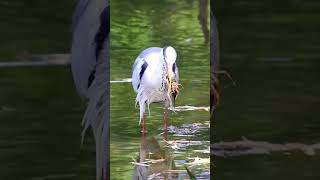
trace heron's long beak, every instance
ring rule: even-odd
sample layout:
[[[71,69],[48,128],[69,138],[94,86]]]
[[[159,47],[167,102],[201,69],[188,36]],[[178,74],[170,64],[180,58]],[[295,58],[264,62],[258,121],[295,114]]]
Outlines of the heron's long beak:
[[[175,86],[177,86],[174,81],[175,75],[172,69],[173,69],[172,67],[173,65],[171,64],[167,64],[167,77],[168,93],[167,91],[169,98],[170,106],[172,106],[172,108],[175,104],[175,99],[178,93],[178,89],[176,89],[177,87]]]
[[[174,77],[174,74],[172,70],[172,65],[170,64],[169,63],[167,67],[168,81],[168,88],[169,86],[168,90],[170,93],[172,86],[172,81]]]

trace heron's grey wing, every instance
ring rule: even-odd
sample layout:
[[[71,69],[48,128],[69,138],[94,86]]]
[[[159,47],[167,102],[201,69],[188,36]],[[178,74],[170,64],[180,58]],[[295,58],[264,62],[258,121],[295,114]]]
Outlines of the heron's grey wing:
[[[84,137],[87,129],[90,127],[92,128],[94,135],[96,147],[96,179],[100,180],[103,174],[105,179],[106,175],[107,177],[108,170],[109,148],[109,107],[109,82],[110,80],[108,75],[109,73],[109,55],[108,51],[109,47],[109,38],[106,38],[104,46],[98,59],[97,65],[95,71],[95,78],[92,84],[88,90],[89,101],[82,123],[83,128],[82,133],[82,140]]]
[[[109,0],[105,1],[99,0],[80,0],[73,18],[73,36],[71,62],[73,76],[78,93],[82,96],[88,99],[88,104],[82,123],[83,127],[82,138],[84,138],[87,129],[91,127],[94,133],[96,148],[96,179],[101,180],[102,174],[105,180],[109,173],[108,169],[109,149],[109,71],[109,59],[108,55],[109,45],[109,13],[110,9],[108,8]]]
[[[157,64],[156,60],[159,58],[153,58],[158,56],[159,52],[161,52],[162,48],[156,47],[151,47],[142,51],[136,59],[132,67],[133,74],[132,75],[132,84],[135,91],[136,92],[138,92],[139,84],[140,86],[141,79],[146,69],[149,65],[154,66],[152,65]],[[155,55],[157,56],[154,56]]]
[[[144,58],[142,58],[138,57],[135,61],[132,68],[132,85],[136,93],[137,91],[138,93],[138,90],[141,80],[143,74],[146,68],[146,62]]]
[[[87,98],[89,98],[87,94],[90,82],[92,81],[97,61],[97,57],[96,53],[97,49],[97,45],[96,40],[99,30],[102,26],[101,16],[106,9],[108,2],[99,0],[79,0],[77,7],[73,16],[72,38],[71,59],[71,66],[74,82],[77,90],[80,96]]]
[[[151,47],[149,48],[148,48],[142,51],[139,56],[141,58],[145,58],[149,56],[151,54],[156,53],[160,53],[162,50],[162,48],[158,47]]]
[[[78,2],[72,18],[72,30],[74,30],[77,25],[78,24],[80,20],[82,15],[84,14],[89,2],[89,0],[79,0]]]
[[[109,58],[108,53],[109,39],[106,39],[106,43],[99,56],[96,68],[95,74],[95,78],[92,84],[88,90],[89,101],[82,123],[83,127],[82,134],[82,140],[84,137],[87,129],[90,127],[92,128],[94,135],[96,147],[96,179],[100,180],[103,173],[105,180],[108,172],[109,147],[109,99],[109,82],[110,80],[108,75],[109,73]]]

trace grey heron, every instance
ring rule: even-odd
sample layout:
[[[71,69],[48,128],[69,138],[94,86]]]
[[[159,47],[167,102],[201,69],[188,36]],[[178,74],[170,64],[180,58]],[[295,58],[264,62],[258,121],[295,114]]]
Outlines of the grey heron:
[[[87,108],[82,121],[83,130],[82,131],[82,143],[87,129],[91,127],[94,135],[96,148],[96,180],[107,179],[109,175],[109,169],[108,165],[109,157],[109,58],[108,53],[109,45],[110,15],[109,0],[79,0],[73,16],[72,33],[71,66],[74,82],[79,95],[87,101]]]
[[[140,110],[140,119],[139,123],[142,127],[142,134],[146,133],[145,122],[145,108],[147,104],[149,112],[150,115],[149,104],[156,102],[164,102],[165,106],[164,117],[164,128],[167,128],[168,120],[168,108],[173,107],[173,102],[178,94],[179,92],[179,79],[178,68],[176,63],[176,59],[177,55],[175,50],[172,46],[167,46],[163,48],[158,47],[154,47],[148,48],[141,52],[134,62],[132,69],[132,85],[134,90],[137,94],[136,99],[136,104],[139,104]]]

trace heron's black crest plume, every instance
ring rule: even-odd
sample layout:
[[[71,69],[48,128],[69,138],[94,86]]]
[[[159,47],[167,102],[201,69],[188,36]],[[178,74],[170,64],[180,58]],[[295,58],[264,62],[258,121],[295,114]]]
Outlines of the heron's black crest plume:
[[[165,53],[166,49],[170,46],[164,46],[163,49],[163,54],[164,60],[166,57]]]
[[[176,67],[176,63],[174,63],[172,67],[172,71],[175,72]]]

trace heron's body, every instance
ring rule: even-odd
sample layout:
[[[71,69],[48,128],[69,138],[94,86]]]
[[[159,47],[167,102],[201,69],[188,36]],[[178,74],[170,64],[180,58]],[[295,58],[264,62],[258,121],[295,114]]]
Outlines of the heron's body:
[[[96,180],[107,179],[109,172],[108,164],[109,154],[109,110],[108,106],[109,100],[109,60],[108,56],[109,42],[109,0],[79,0],[73,17],[72,36],[71,63],[72,72],[75,85],[80,96],[87,101],[87,108],[82,123],[83,127],[82,138],[83,139],[88,128],[92,129],[94,135],[96,148]]]
[[[179,84],[178,68],[175,62],[176,55],[174,49],[171,47],[160,48],[158,47],[152,47],[142,51],[135,61],[132,68],[132,85],[135,92],[137,93],[136,102],[139,103],[140,109],[140,124],[143,119],[145,111],[145,106],[155,102],[165,102],[165,108],[172,106],[172,93],[176,93],[170,91],[170,86],[168,82],[169,73],[171,76],[172,82]],[[165,48],[168,48],[173,54],[172,62],[168,63],[165,58]]]

